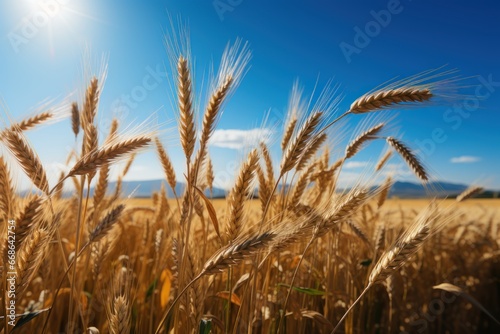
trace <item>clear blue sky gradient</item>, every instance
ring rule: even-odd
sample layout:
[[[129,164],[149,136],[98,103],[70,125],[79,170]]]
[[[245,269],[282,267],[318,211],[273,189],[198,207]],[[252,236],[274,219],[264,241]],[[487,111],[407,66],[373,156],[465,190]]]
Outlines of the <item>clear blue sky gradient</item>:
[[[184,166],[183,156],[173,128],[176,114],[169,99],[170,89],[166,76],[170,74],[164,43],[165,32],[170,29],[169,15],[175,19],[179,15],[188,22],[196,75],[196,91],[200,92],[212,60],[217,65],[226,43],[239,37],[249,42],[252,52],[251,67],[226,108],[218,128],[247,130],[261,126],[266,111],[283,112],[294,80],[298,78],[309,94],[317,83],[320,90],[330,79],[339,84],[343,95],[342,110],[361,94],[396,76],[404,77],[444,65],[451,69],[458,69],[463,77],[480,76],[493,84],[480,90],[487,95],[465,113],[449,112],[450,105],[400,111],[394,121],[403,140],[417,150],[435,179],[461,183],[477,183],[500,190],[500,127],[500,24],[500,3],[496,1],[458,1],[402,0],[398,5],[393,1],[260,1],[240,0],[200,1],[60,0],[62,9],[45,23],[40,13],[34,30],[27,38],[25,18],[33,19],[39,0],[6,0],[0,2],[0,96],[3,105],[0,119],[21,119],[48,97],[60,102],[71,92],[81,92],[85,83],[82,77],[83,55],[88,45],[95,59],[106,53],[108,60],[108,74],[99,109],[101,122],[112,117],[117,99],[143,84],[144,78],[152,71],[169,72],[160,74],[145,98],[133,107],[121,123],[141,122],[156,112],[166,146],[180,179]],[[52,168],[64,162],[69,149],[75,145],[68,120],[29,132],[29,139],[45,163]],[[225,179],[234,174],[234,162],[244,158],[241,150],[210,147],[220,185],[228,185]],[[153,150],[138,157],[129,179],[153,179],[163,176]],[[375,144],[365,149],[354,161],[376,161],[383,149],[383,145]],[[373,13],[393,9],[387,24],[377,23]],[[363,44],[356,44],[356,32],[367,30],[372,37]],[[347,58],[340,46],[348,44],[358,49]],[[345,124],[353,129],[361,117],[353,117]],[[451,159],[466,156],[475,161],[458,163]],[[466,79],[467,85],[481,85],[479,78]],[[364,171],[362,167],[348,170],[352,177]],[[279,157],[279,144],[273,144],[273,156]],[[454,104],[463,105],[465,97],[454,100]],[[436,130],[443,140],[431,139]],[[464,91],[474,96],[475,86]],[[401,179],[417,180],[403,173]],[[280,124],[274,137],[280,138]]]

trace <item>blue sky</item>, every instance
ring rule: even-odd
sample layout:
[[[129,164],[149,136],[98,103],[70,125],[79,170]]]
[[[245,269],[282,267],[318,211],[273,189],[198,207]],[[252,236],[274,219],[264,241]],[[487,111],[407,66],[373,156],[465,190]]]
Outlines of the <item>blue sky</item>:
[[[106,131],[107,121],[117,115],[116,106],[121,96],[146,92],[121,117],[122,124],[139,123],[154,114],[161,126],[162,138],[174,162],[179,180],[184,164],[182,151],[176,139],[175,112],[172,108],[170,87],[167,78],[171,76],[163,38],[170,28],[169,15],[175,19],[180,15],[188,23],[195,66],[196,92],[201,94],[211,63],[217,64],[227,43],[240,38],[249,43],[252,54],[249,70],[225,109],[218,127],[238,136],[261,126],[267,111],[273,121],[281,121],[294,80],[298,79],[307,94],[320,90],[330,80],[339,84],[343,100],[339,109],[344,110],[357,97],[380,84],[397,76],[401,78],[444,65],[449,69],[458,69],[461,76],[470,78],[463,81],[463,94],[446,105],[390,112],[394,131],[410,146],[417,150],[435,179],[461,183],[477,183],[500,190],[500,176],[497,170],[500,163],[500,112],[500,47],[499,4],[495,1],[342,1],[260,1],[238,0],[197,1],[173,0],[140,2],[128,0],[6,0],[0,2],[0,97],[2,101],[1,120],[22,119],[48,98],[55,106],[75,92],[77,97],[85,85],[83,68],[85,49],[97,61],[104,53],[108,63],[108,71],[99,109],[100,129]],[[53,176],[57,174],[74,142],[68,120],[29,132],[28,137]],[[237,143],[230,149],[213,144],[210,149],[220,186],[227,186],[245,153]],[[345,181],[352,180],[367,170],[367,163],[376,161],[384,149],[382,143],[374,143],[359,154],[345,170]],[[162,177],[162,170],[152,150],[138,157],[128,179],[152,179]],[[266,124],[273,129],[272,153],[277,160],[280,156],[279,145],[282,123]],[[398,158],[390,160],[400,179],[417,181]],[[350,117],[344,126],[347,141],[362,117]],[[484,98],[476,100],[476,88]],[[149,89],[141,89],[146,79]],[[367,34],[364,41],[360,34]]]

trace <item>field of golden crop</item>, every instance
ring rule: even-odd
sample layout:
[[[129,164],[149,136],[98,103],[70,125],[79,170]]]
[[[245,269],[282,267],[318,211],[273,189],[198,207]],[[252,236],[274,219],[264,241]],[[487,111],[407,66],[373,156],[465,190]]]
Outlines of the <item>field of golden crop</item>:
[[[281,142],[282,160],[273,161],[265,142],[250,151],[241,165],[226,199],[209,199],[215,177],[208,146],[225,100],[237,84],[248,60],[247,50],[238,44],[227,50],[204,111],[194,111],[190,60],[180,54],[175,56],[180,144],[185,154],[185,191],[168,200],[165,187],[149,199],[127,199],[120,188],[137,152],[154,146],[169,188],[175,189],[179,179],[161,141],[150,130],[121,133],[119,121],[114,121],[109,132],[101,137],[95,121],[102,79],[93,76],[82,99],[71,106],[72,127],[78,146],[68,157],[68,171],[62,173],[58,182],[49,182],[44,166],[23,134],[54,116],[50,111],[1,128],[1,144],[9,153],[0,157],[1,286],[0,327],[2,333],[428,333],[497,333],[500,329],[499,200],[471,200],[482,189],[471,186],[455,200],[387,200],[387,195],[393,181],[389,175],[381,185],[357,183],[352,189],[342,191],[338,185],[343,176],[342,166],[373,140],[386,141],[388,151],[373,169],[373,178],[384,176],[384,165],[390,155],[398,155],[424,184],[429,175],[414,152],[398,139],[384,134],[386,123],[366,124],[342,150],[330,151],[338,145],[328,137],[328,130],[340,119],[355,113],[361,115],[404,105],[432,102],[436,82],[428,82],[420,75],[359,97],[337,120],[330,116],[332,97],[328,95],[309,110],[296,90],[291,100],[290,111]],[[37,191],[21,197],[12,179],[12,170],[22,170]],[[120,161],[127,161],[114,188],[110,188],[109,168]],[[71,196],[64,196],[63,185],[73,186]],[[258,200],[248,197],[258,187]],[[204,118],[199,126],[196,121],[197,112]]]

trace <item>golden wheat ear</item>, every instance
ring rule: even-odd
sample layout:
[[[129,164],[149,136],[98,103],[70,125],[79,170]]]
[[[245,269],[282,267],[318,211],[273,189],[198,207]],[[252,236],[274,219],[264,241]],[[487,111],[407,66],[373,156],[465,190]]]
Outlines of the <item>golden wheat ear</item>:
[[[381,109],[385,109],[403,104],[420,103],[430,100],[433,96],[433,95],[430,89],[422,87],[410,87],[408,88],[390,89],[364,95],[353,102],[350,107],[349,112],[356,114],[372,112]]]
[[[66,178],[79,175],[83,175],[96,172],[96,170],[106,164],[109,164],[118,160],[140,149],[148,146],[152,140],[149,135],[139,135],[123,139],[122,138],[118,138],[112,142],[102,147],[92,151],[77,161],[73,167],[66,176]]]
[[[3,131],[2,139],[11,153],[12,153],[23,170],[36,187],[40,189],[43,193],[48,194],[49,188],[48,180],[43,166],[39,158],[36,154],[20,131],[14,130]]]
[[[347,113],[360,114],[372,112],[380,110],[400,108],[406,108],[416,106],[422,106],[433,103],[439,103],[439,100],[449,100],[458,97],[456,92],[459,88],[456,83],[465,79],[456,76],[456,70],[442,70],[442,68],[428,70],[401,80],[393,82],[365,94],[355,100],[351,105]]]
[[[178,78],[178,90],[177,88],[178,96],[179,118],[179,128],[181,143],[183,149],[188,163],[189,163],[195,146],[195,126],[193,105],[191,73],[190,72],[188,60],[182,56],[180,56],[177,64]]]
[[[428,181],[428,175],[423,165],[414,153],[402,142],[392,137],[387,137],[386,140],[389,145],[400,155],[407,164],[419,178],[423,181]]]

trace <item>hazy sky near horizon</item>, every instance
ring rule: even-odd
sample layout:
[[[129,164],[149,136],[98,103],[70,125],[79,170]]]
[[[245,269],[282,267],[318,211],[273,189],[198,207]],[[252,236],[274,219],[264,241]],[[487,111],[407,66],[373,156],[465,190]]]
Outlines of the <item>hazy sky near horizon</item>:
[[[238,38],[248,42],[252,55],[249,68],[240,85],[225,108],[210,148],[216,172],[216,183],[223,188],[229,186],[236,169],[248,150],[248,139],[268,137],[277,166],[281,154],[279,145],[288,98],[294,81],[298,79],[306,96],[317,95],[327,83],[339,84],[338,94],[342,97],[338,112],[345,110],[358,96],[395,77],[401,78],[446,65],[443,70],[458,69],[460,94],[444,105],[384,112],[384,117],[392,122],[388,135],[395,134],[416,151],[429,169],[433,179],[459,183],[475,183],[500,190],[500,127],[500,25],[500,4],[496,1],[432,1],[428,0],[340,1],[261,1],[239,0],[192,1],[178,0],[149,1],[115,0],[5,0],[0,2],[0,118],[2,126],[13,120],[19,120],[47,105],[56,106],[80,97],[86,85],[84,54],[89,54],[93,71],[98,74],[103,56],[107,62],[107,76],[99,107],[99,129],[105,133],[112,117],[119,117],[123,126],[146,121],[159,124],[161,137],[174,163],[178,178],[182,180],[184,160],[175,125],[177,112],[172,108],[171,73],[165,47],[165,34],[171,34],[169,16],[177,22],[179,15],[189,28],[195,79],[195,92],[201,96],[197,102],[203,111],[210,65],[217,66],[225,46]],[[27,136],[49,170],[52,178],[57,176],[75,143],[69,120],[31,130]],[[342,182],[349,184],[367,173],[385,149],[383,142],[374,142],[345,166]],[[152,149],[137,157],[128,177],[132,180],[163,178],[162,169]],[[344,143],[332,148],[342,155],[346,142],[354,136],[365,116],[355,116],[346,120],[334,135]],[[394,156],[390,166],[400,180],[417,181],[401,160]]]

